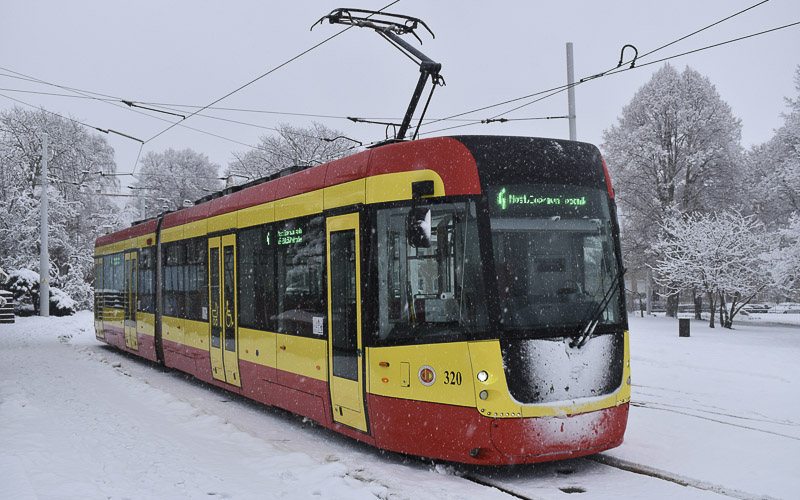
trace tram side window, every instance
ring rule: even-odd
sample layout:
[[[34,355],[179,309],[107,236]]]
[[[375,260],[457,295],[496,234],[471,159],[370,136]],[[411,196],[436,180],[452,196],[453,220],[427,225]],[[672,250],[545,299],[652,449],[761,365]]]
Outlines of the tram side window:
[[[239,324],[244,327],[260,330],[269,330],[273,328],[268,312],[275,310],[274,263],[275,236],[265,225],[240,231],[238,236],[239,292]]]
[[[185,277],[186,249],[185,242],[176,242],[164,245],[163,268],[163,309],[163,314],[167,316],[176,317],[183,317],[185,310],[185,301],[186,281]]]
[[[207,242],[205,238],[195,238],[186,242],[185,287],[185,318],[197,321],[208,321],[208,301],[207,254]]]
[[[326,285],[325,272],[326,250],[324,219],[320,217],[288,220],[274,225],[274,241],[277,266],[277,306],[274,326],[281,333],[311,336],[324,336],[326,326]]]
[[[155,312],[155,251],[153,247],[148,247],[140,250],[138,258],[138,296],[137,311],[152,314]]]
[[[426,208],[430,210],[431,241],[429,246],[419,245],[414,247],[407,234],[409,207],[391,208],[378,211],[377,232],[378,258],[378,295],[379,339],[394,342],[414,342],[423,337],[450,336],[484,331],[488,323],[479,252],[475,205],[471,202],[430,205]]]
[[[103,306],[109,308],[123,308],[124,264],[123,254],[119,253],[103,257],[103,287],[104,291],[103,296],[104,302]]]

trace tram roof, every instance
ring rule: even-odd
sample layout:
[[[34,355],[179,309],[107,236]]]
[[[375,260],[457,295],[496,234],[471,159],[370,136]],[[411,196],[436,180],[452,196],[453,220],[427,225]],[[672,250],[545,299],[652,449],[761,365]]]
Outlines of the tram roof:
[[[487,149],[495,153],[505,154],[524,144],[527,151],[534,149],[543,151],[537,158],[537,163],[552,163],[554,156],[547,151],[567,151],[567,155],[599,155],[597,148],[588,144],[555,139],[500,136],[455,136],[431,138],[387,144],[324,164],[298,170],[294,167],[246,184],[225,189],[197,201],[194,206],[171,212],[163,213],[150,219],[136,222],[129,228],[98,238],[95,245],[97,247],[154,232],[162,218],[162,228],[173,227],[297,195],[356,180],[385,174],[421,170],[434,170],[444,182],[446,195],[481,194],[481,180],[476,159],[485,156]]]

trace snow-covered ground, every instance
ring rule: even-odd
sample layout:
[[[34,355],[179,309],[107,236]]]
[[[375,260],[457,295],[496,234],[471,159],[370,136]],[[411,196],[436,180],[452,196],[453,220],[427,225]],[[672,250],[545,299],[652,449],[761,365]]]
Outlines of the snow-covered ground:
[[[94,339],[91,313],[83,312],[68,318],[18,318],[15,325],[0,325],[0,499],[279,498],[493,499],[514,498],[501,490],[466,480],[464,475],[500,482],[530,498],[800,498],[800,368],[800,325],[779,325],[755,318],[737,322],[734,330],[709,329],[704,322],[693,321],[691,338],[678,338],[677,320],[631,317],[631,344],[633,363],[633,404],[624,445],[601,455],[612,467],[581,459],[553,464],[488,470],[427,462],[381,452],[308,423],[287,413],[249,402],[105,346]],[[617,469],[628,466],[691,485],[685,486]]]

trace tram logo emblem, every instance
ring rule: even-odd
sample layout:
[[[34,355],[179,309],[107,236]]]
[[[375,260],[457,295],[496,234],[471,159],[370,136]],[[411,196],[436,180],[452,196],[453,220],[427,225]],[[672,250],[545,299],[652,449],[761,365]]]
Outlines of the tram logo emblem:
[[[423,365],[419,370],[418,377],[421,383],[426,386],[430,386],[434,384],[436,380],[436,373],[433,368],[427,365]]]

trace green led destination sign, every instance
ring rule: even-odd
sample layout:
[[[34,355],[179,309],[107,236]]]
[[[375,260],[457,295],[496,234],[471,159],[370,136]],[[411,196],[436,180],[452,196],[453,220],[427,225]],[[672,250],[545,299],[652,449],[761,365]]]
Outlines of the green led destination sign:
[[[498,192],[496,199],[496,206],[501,210],[505,210],[516,207],[521,207],[526,206],[531,208],[543,206],[573,206],[578,207],[586,205],[587,201],[585,196],[549,195],[546,196],[528,193],[513,194],[505,187]]]
[[[302,243],[303,239],[303,228],[294,228],[296,229],[277,230],[277,245],[288,245]]]

